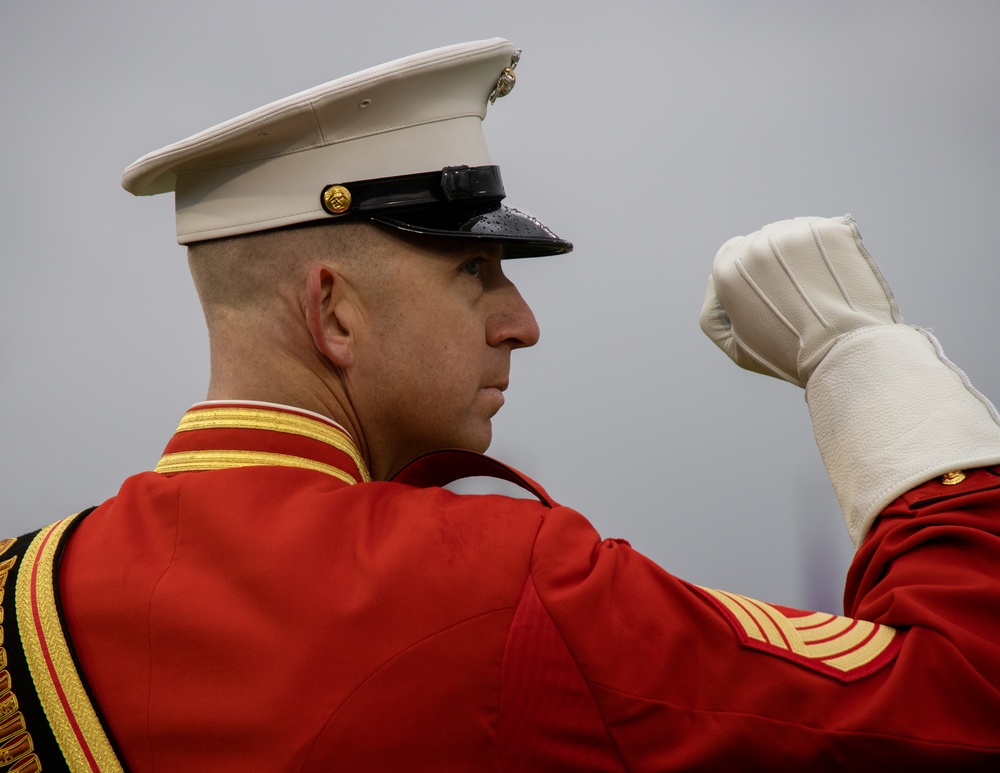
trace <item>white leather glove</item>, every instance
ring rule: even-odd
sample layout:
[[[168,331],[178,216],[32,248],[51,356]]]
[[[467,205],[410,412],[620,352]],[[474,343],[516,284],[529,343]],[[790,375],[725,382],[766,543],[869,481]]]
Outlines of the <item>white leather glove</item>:
[[[852,219],[846,218],[799,218],[774,223],[750,235],[729,240],[717,253],[701,319],[702,330],[741,367],[785,380],[802,387],[838,337],[853,330],[874,325],[903,323],[889,288],[864,248]]]
[[[860,544],[878,513],[898,496],[925,481],[950,471],[1000,463],[1000,420],[992,406],[944,356],[935,339],[923,330],[905,325],[886,282],[861,243],[856,226],[849,217],[835,218],[799,218],[774,223],[751,235],[730,240],[717,253],[701,317],[702,330],[740,366],[804,386],[818,444],[856,547]]]

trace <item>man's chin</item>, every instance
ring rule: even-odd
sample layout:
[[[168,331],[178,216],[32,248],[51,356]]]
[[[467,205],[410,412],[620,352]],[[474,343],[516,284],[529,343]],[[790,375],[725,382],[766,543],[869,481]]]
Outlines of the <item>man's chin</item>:
[[[490,419],[487,419],[484,424],[476,434],[468,439],[469,441],[465,447],[479,453],[485,453],[491,444],[492,440],[492,423]]]
[[[464,427],[452,433],[444,434],[433,439],[433,447],[428,446],[426,453],[430,451],[450,449],[462,449],[479,453],[484,453],[492,443],[492,415],[487,418],[482,418],[473,424],[471,422]]]
[[[491,424],[488,424],[485,438],[475,445],[471,450],[477,451],[479,453],[485,453],[491,445],[492,439],[492,429]]]

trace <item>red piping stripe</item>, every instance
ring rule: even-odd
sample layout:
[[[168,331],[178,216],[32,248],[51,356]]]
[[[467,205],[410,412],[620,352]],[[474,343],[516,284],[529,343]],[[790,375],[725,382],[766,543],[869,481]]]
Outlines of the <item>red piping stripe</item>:
[[[32,567],[31,582],[31,594],[32,610],[35,627],[39,637],[39,641],[49,674],[59,697],[61,704],[92,771],[99,773],[99,767],[87,743],[70,707],[54,665],[51,658],[41,623],[37,594],[37,577],[38,565],[46,545],[54,530],[48,532],[39,548]]]

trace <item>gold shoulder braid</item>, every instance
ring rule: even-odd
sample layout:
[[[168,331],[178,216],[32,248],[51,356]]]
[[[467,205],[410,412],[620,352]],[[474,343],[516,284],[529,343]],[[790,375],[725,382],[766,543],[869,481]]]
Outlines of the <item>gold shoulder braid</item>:
[[[57,569],[63,546],[72,531],[91,510],[86,511],[19,538],[0,540],[0,773],[37,773],[48,771],[125,772],[105,723],[99,714],[80,671],[60,615]]]

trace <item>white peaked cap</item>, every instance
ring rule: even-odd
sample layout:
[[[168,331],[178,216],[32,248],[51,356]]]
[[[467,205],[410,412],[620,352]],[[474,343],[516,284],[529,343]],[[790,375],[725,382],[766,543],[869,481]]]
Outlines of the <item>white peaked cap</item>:
[[[488,103],[511,91],[520,51],[508,41],[497,38],[431,50],[343,77],[272,103],[146,155],[129,166],[122,175],[122,187],[138,196],[175,191],[178,243],[185,244],[314,221],[364,217],[408,232],[502,243],[508,257],[562,253],[572,249],[537,220],[500,204],[504,194],[498,168],[492,166],[482,129]]]

